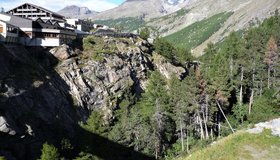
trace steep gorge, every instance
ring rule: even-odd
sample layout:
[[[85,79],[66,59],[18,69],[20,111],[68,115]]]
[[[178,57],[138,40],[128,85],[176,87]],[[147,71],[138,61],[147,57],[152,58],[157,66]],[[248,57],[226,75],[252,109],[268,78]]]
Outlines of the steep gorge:
[[[77,123],[82,123],[86,121],[91,111],[96,110],[102,112],[107,123],[114,120],[114,112],[119,108],[119,104],[132,94],[139,98],[144,89],[150,72],[160,67],[160,72],[168,78],[174,73],[179,77],[187,72],[184,68],[174,66],[168,62],[162,57],[158,60],[153,60],[154,54],[151,44],[139,38],[125,38],[99,37],[102,41],[102,46],[106,48],[114,45],[114,51],[102,48],[103,52],[98,54],[98,58],[93,56],[95,51],[83,51],[67,49],[59,49],[50,52],[60,52],[51,54],[48,49],[28,48],[26,49],[21,46],[13,45],[0,45],[0,133],[0,155],[3,155],[9,159],[35,159],[39,158],[41,146],[46,141],[60,147],[61,139],[68,139],[73,140],[79,135],[78,131],[80,127]],[[118,146],[117,148],[121,150],[128,149],[112,142],[111,146]],[[99,150],[95,152],[101,157],[109,156]],[[70,56],[61,56],[65,59],[58,61],[59,55],[68,54]],[[102,143],[108,143],[106,139],[102,138]],[[114,155],[121,158],[123,155]],[[95,139],[101,138],[96,135]],[[59,46],[63,48],[68,46]]]

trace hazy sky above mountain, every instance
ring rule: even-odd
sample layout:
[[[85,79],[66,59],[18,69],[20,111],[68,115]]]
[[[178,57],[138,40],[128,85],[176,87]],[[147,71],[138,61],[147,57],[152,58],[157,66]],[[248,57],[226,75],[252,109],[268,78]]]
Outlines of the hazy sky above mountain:
[[[41,6],[45,8],[49,9],[53,11],[57,11],[69,5],[75,5],[83,7],[87,7],[92,10],[98,11],[102,11],[110,9],[115,7],[125,1],[126,0],[0,0],[0,7],[4,7],[5,11],[6,11],[13,8],[18,6],[24,3],[30,3]]]

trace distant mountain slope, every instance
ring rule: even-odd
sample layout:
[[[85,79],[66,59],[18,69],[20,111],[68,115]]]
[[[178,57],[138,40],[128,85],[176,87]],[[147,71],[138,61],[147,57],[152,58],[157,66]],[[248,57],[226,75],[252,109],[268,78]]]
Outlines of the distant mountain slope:
[[[146,19],[162,16],[167,14],[172,13],[193,2],[198,0],[128,0],[121,4],[120,6],[110,10],[96,14],[93,18],[94,20],[101,19],[113,19],[127,17],[140,17]]]
[[[198,22],[196,22],[179,31],[165,37],[168,40],[176,46],[176,47],[185,48],[191,49],[192,47],[197,46],[204,42],[205,41],[216,32],[220,29],[223,24],[233,13],[234,12],[224,12],[215,15],[211,17]]]
[[[189,47],[193,49],[194,54],[198,56],[203,54],[203,51],[209,42],[218,42],[228,35],[231,31],[238,30],[242,29],[249,26],[249,22],[255,19],[263,20],[265,18],[269,17],[273,14],[276,9],[280,7],[280,0],[258,0],[257,4],[255,0],[199,0],[190,5],[182,8],[188,12],[184,15],[176,16],[169,16],[169,18],[164,18],[159,17],[147,22],[147,25],[157,28],[163,37],[180,31],[182,35],[186,33],[183,32],[189,32],[186,28],[196,22],[208,19],[214,15],[224,12],[235,12],[221,24],[219,29],[214,32],[206,39],[200,44]],[[208,33],[206,29],[205,32],[199,32],[204,35]],[[210,20],[209,26],[213,25]],[[183,43],[189,43],[184,41]],[[193,40],[196,41],[196,39]]]
[[[67,6],[59,11],[57,12],[60,14],[66,16],[64,17],[77,18],[87,18],[91,17],[99,12],[93,11],[91,10],[86,7],[81,7],[74,5],[70,5],[72,6]]]
[[[244,3],[234,9],[234,14],[228,18],[220,29],[216,32],[208,39],[200,45],[194,49],[194,54],[197,56],[202,55],[204,50],[209,42],[213,42],[215,43],[220,41],[232,31],[236,31],[248,27],[250,22],[255,21],[257,19],[261,21],[273,15],[274,15],[275,10],[280,8],[280,1],[278,0],[258,0],[256,4],[256,0],[244,0]]]
[[[265,18],[270,17],[275,10],[280,7],[280,0],[258,0],[256,3],[256,0],[128,0],[118,7],[104,12],[99,13],[93,16],[92,19],[97,20],[108,20],[105,22],[114,26],[121,25],[125,25],[130,22],[133,17],[135,22],[136,21],[144,20],[145,23],[140,23],[138,27],[149,26],[157,30],[163,36],[167,36],[182,30],[187,30],[186,28],[194,23],[207,19],[215,15],[225,12],[233,12],[233,14],[220,24],[219,29],[214,32],[200,43],[190,47],[193,49],[195,55],[202,55],[204,49],[210,41],[213,42],[218,42],[234,30],[239,30],[249,26],[249,22],[256,18],[262,20]],[[203,38],[207,32],[201,32]],[[130,21],[125,20],[129,16]],[[133,25],[133,29],[137,28],[137,26]]]

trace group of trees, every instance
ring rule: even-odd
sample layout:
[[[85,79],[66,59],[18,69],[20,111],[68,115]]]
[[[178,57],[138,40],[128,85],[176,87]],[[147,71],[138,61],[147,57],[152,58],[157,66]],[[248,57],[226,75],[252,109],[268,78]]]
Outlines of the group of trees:
[[[158,159],[166,158],[184,152],[188,152],[194,147],[202,143],[211,141],[222,135],[232,132],[248,123],[254,123],[272,118],[278,114],[280,110],[279,106],[280,72],[279,50],[280,44],[280,17],[277,15],[267,19],[260,25],[241,32],[233,32],[220,44],[209,44],[205,51],[205,55],[200,59],[201,65],[189,63],[188,68],[188,75],[185,79],[180,80],[176,77],[167,80],[157,71],[151,72],[147,86],[142,96],[138,99],[132,95],[127,97],[123,97],[122,101],[126,102],[121,104],[115,112],[115,119],[110,124],[106,123],[102,120],[102,114],[94,111],[88,120],[87,124],[83,125],[84,128],[91,132],[102,136],[128,147],[132,147],[137,151],[150,155],[152,155]],[[185,64],[186,61],[192,61],[187,51],[174,48],[174,47],[164,39],[160,38],[155,41],[155,51],[164,56],[172,62],[179,64]]]
[[[242,32],[232,32],[219,47],[209,44],[206,50],[205,62],[203,68],[203,75],[207,82],[210,89],[209,93],[212,93],[219,97],[223,97],[222,105],[227,112],[232,114],[242,123],[246,120],[252,119],[252,112],[261,112],[260,108],[253,108],[256,103],[256,101],[263,97],[263,93],[270,92],[270,99],[276,101],[279,90],[279,75],[280,77],[279,68],[279,59],[280,33],[279,35],[280,20],[278,15],[265,20],[260,26],[251,28]],[[275,111],[273,106],[277,106],[277,101],[273,104],[269,103],[263,106]],[[264,112],[264,121],[266,116]]]

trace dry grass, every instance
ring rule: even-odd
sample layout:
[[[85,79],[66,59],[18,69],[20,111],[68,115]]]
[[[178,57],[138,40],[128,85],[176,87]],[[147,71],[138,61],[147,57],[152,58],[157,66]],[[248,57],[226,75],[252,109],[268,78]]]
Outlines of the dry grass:
[[[220,140],[215,144],[199,151],[193,153],[187,157],[182,157],[178,160],[256,160],[254,159],[263,160],[269,159],[272,160],[280,160],[280,137],[272,136],[270,130],[266,130],[260,134],[251,134],[244,131],[240,131],[234,134]]]

